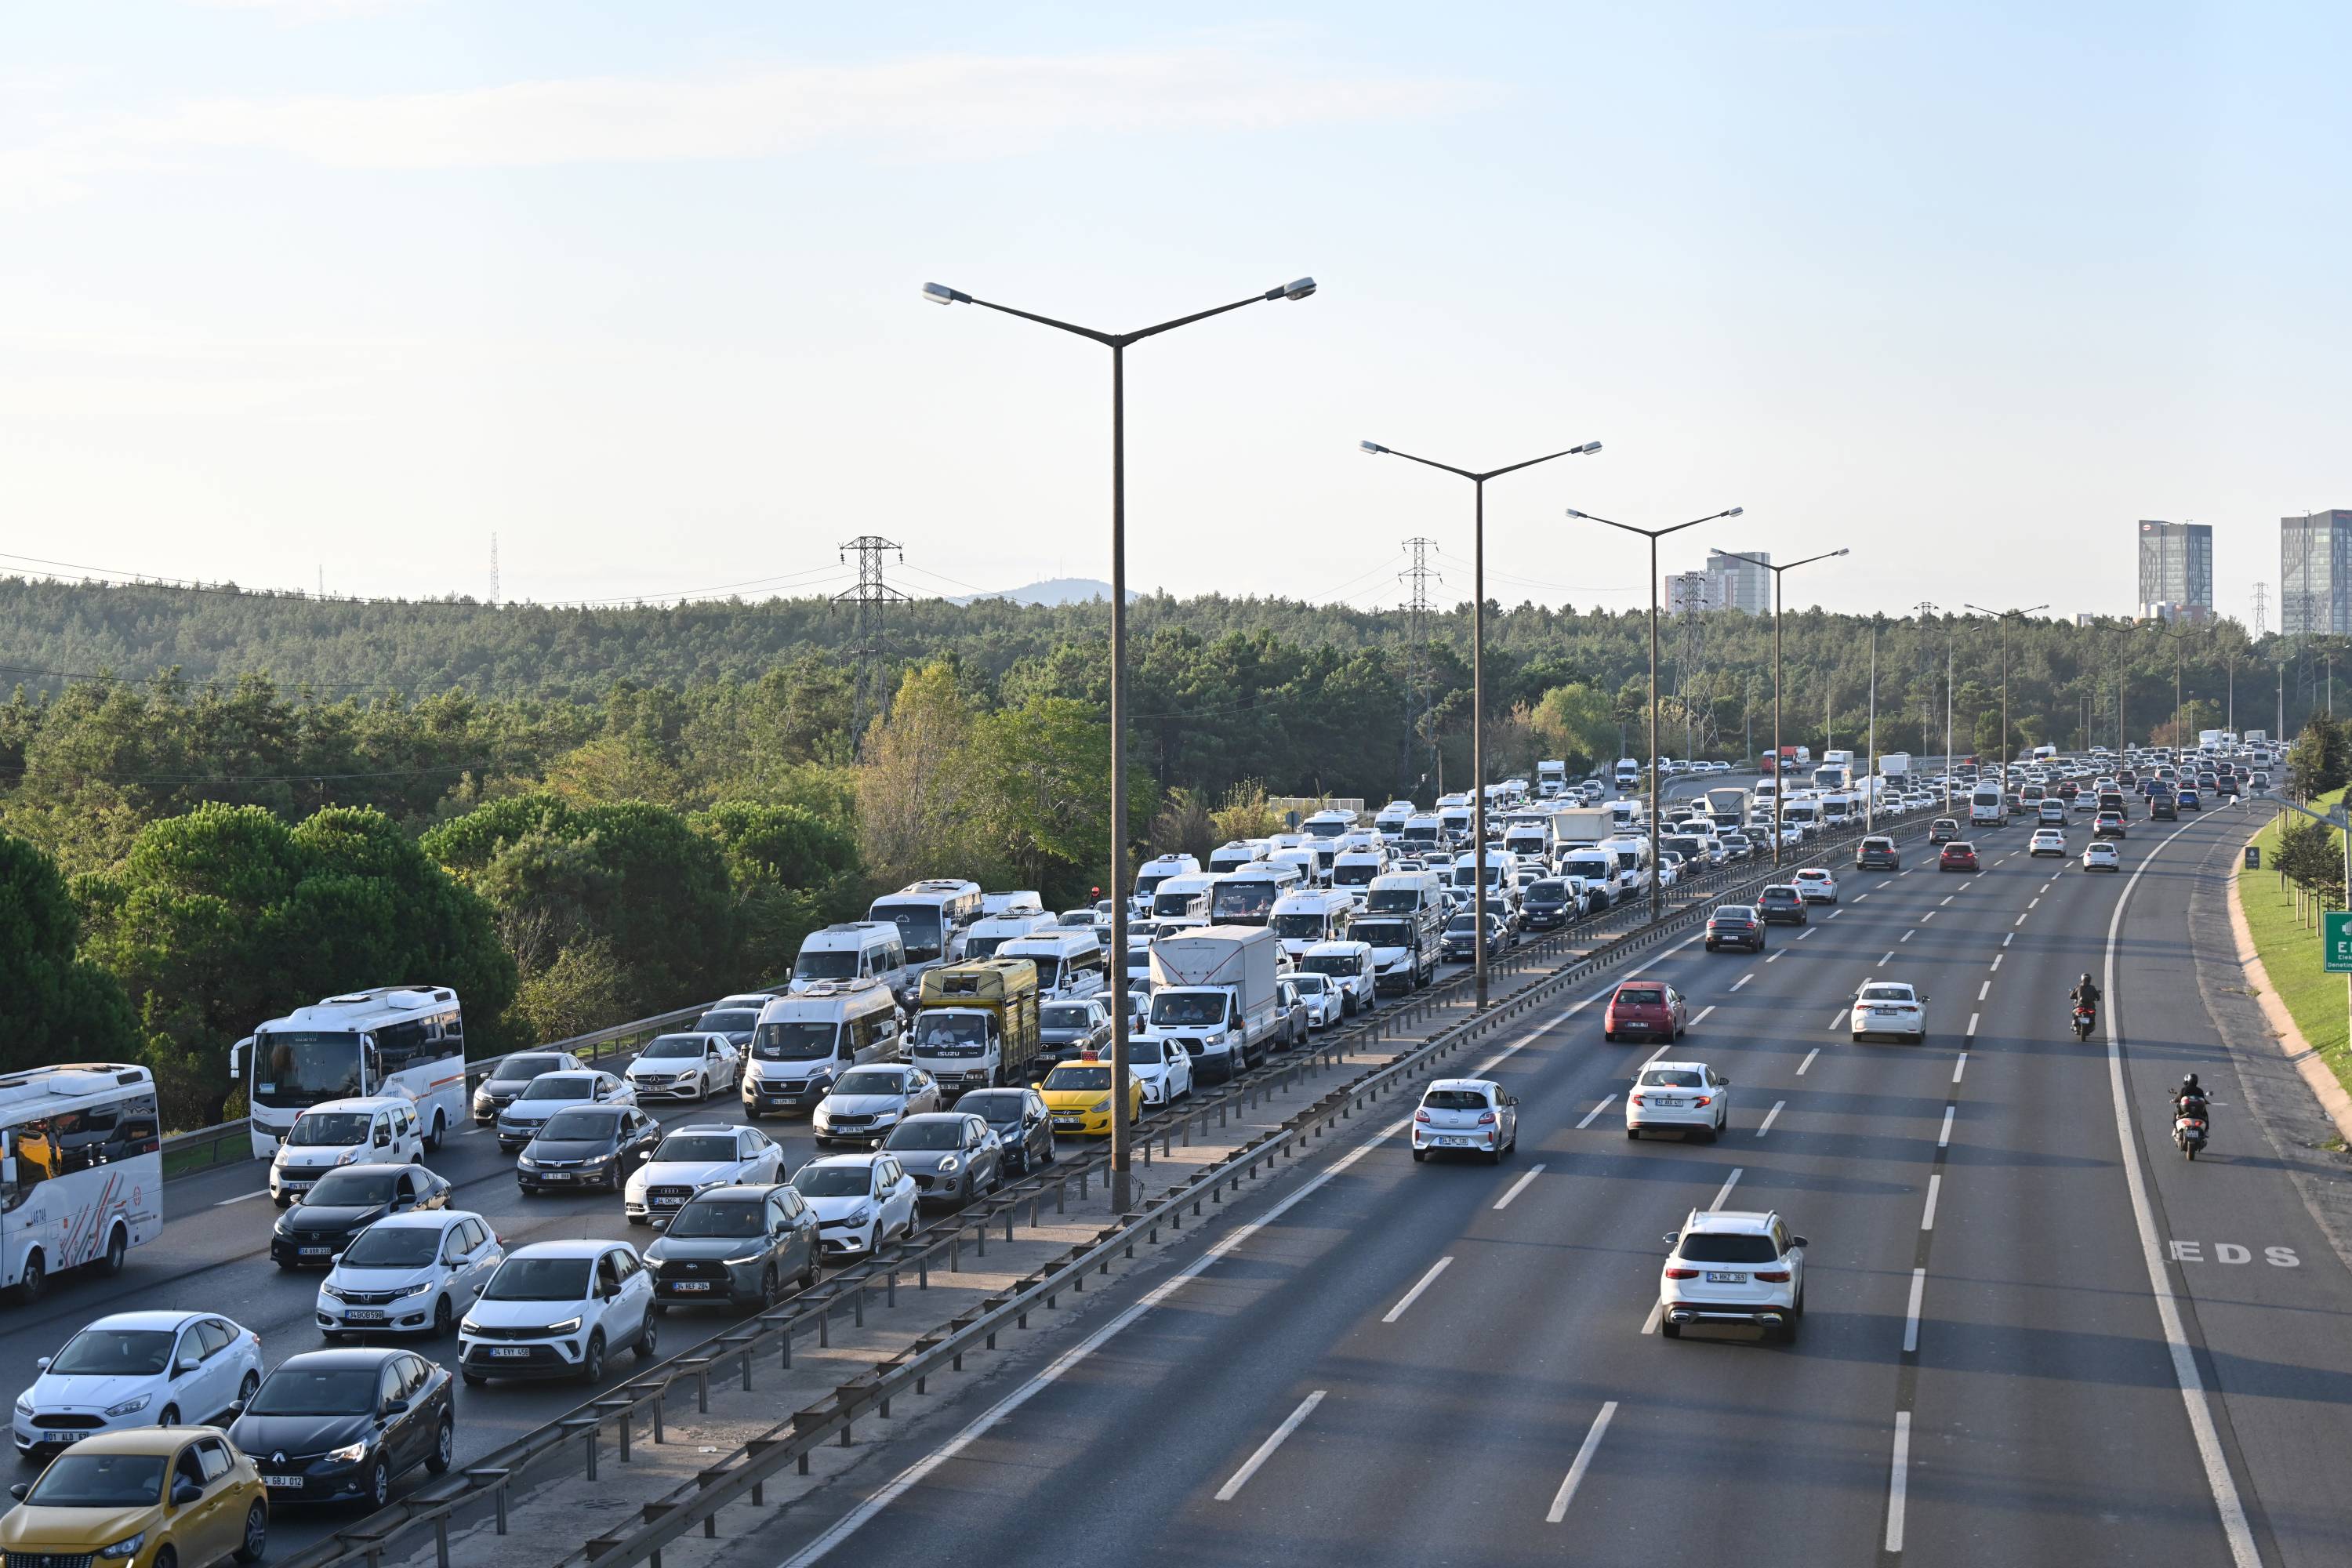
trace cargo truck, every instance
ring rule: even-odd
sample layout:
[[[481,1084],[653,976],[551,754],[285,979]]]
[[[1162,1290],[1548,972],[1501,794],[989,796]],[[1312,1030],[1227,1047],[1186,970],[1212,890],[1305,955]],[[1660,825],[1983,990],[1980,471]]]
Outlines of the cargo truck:
[[[1745,789],[1738,787],[1718,787],[1707,791],[1706,795],[1709,817],[1719,829],[1739,828],[1746,826],[1748,795]]]
[[[1212,1082],[1225,1079],[1255,1064],[1281,1026],[1276,993],[1279,942],[1266,926],[1211,926],[1154,940],[1150,949],[1150,1005],[1140,1037],[1175,1044],[1192,1057],[1196,1074]]]
[[[943,1092],[951,1096],[971,1089],[1025,1082],[1037,1060],[1040,1037],[1036,964],[1025,959],[991,959],[930,969],[922,977],[919,1006],[910,1032],[908,1057],[913,1065],[933,1074]]]

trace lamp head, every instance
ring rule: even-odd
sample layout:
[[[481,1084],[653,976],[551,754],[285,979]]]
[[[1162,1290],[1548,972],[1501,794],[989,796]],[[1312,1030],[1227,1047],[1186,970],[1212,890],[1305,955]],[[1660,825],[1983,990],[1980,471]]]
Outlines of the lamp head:
[[[1360,449],[1368,454],[1381,455],[1389,453],[1390,449],[1377,443],[1368,440],[1363,440],[1360,442]]]
[[[1589,515],[1574,509],[1566,509],[1566,516],[1571,519],[1581,520],[1591,520]]]
[[[1591,441],[1574,450],[1585,454],[1597,453],[1601,450],[1601,443],[1595,441]]]
[[[1720,514],[1726,517],[1737,517],[1744,514],[1744,507],[1734,507]]]
[[[944,305],[959,302],[972,302],[970,295],[934,282],[927,282],[923,287],[922,292],[925,299],[936,304]]]
[[[1842,547],[1833,553],[1838,556],[1843,556],[1850,553],[1850,547]]]
[[[1309,276],[1276,288],[1267,291],[1264,298],[1270,300],[1278,297],[1296,302],[1315,294],[1318,289],[1317,281]]]

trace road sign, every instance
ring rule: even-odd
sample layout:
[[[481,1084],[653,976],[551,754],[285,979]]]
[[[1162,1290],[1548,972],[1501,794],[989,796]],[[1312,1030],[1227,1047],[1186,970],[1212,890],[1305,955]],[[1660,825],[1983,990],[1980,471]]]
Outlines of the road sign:
[[[2244,868],[2249,870],[2261,870],[2261,848],[2259,845],[2248,844],[2244,850]]]
[[[2332,973],[2352,973],[2352,911],[2328,911],[2324,914],[2323,942],[2325,972]]]

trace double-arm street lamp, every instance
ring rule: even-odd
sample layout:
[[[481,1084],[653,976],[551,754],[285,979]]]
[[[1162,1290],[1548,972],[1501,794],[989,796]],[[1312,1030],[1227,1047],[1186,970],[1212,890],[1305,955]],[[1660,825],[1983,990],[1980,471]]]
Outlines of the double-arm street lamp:
[[[2176,750],[2185,749],[2183,716],[2182,679],[2184,646],[2190,638],[2190,634],[2158,622],[2151,622],[2152,628],[2162,637],[2173,641],[2176,656],[2176,702],[2174,726]]]
[[[936,304],[971,303],[1079,336],[1108,347],[1111,352],[1111,574],[1109,653],[1109,865],[1106,886],[1111,910],[1109,974],[1113,1024],[1110,1135],[1113,1212],[1125,1213],[1131,1206],[1129,1014],[1127,975],[1128,880],[1127,774],[1124,739],[1126,598],[1125,568],[1123,355],[1128,346],[1171,330],[1259,302],[1305,300],[1318,290],[1313,278],[1303,278],[1244,299],[1126,333],[1105,332],[982,300],[933,282],[923,285],[923,297]]]
[[[1663,918],[1663,887],[1660,876],[1659,847],[1660,826],[1658,665],[1658,589],[1657,542],[1662,537],[1707,521],[1741,515],[1744,508],[1735,507],[1681,523],[1656,529],[1643,529],[1568,508],[1566,514],[1570,519],[1593,521],[1647,538],[1650,547],[1649,583],[1648,758],[1646,765],[1649,777],[1648,826],[1651,912],[1654,921]]]
[[[1601,443],[1593,441],[1491,470],[1472,471],[1364,440],[1359,443],[1361,450],[1370,455],[1392,455],[1472,480],[1475,489],[1474,536],[1473,654],[1474,693],[1472,723],[1474,914],[1476,928],[1474,952],[1475,1005],[1482,1010],[1487,1004],[1486,934],[1486,771],[1484,764],[1483,634],[1483,495],[1485,483],[1491,479],[1566,456],[1592,454],[1601,451]]]
[[[1761,559],[1735,552],[1720,552],[1772,572],[1774,584],[1773,647],[1774,715],[1773,745],[1775,784],[1772,828],[1772,857],[1776,869],[1781,861],[1781,805],[1787,790],[1787,780],[1781,759],[1782,629],[1782,576],[1789,571],[1825,560],[1846,556],[1851,550],[1843,548],[1778,565]]]
[[[1994,610],[1967,603],[1964,607],[1996,618],[2001,623],[2001,731],[1995,760],[2005,785],[2009,768],[2009,741],[2010,731],[2007,641],[2007,627],[2010,621],[2035,614],[2049,607],[2046,604],[2021,609]]]

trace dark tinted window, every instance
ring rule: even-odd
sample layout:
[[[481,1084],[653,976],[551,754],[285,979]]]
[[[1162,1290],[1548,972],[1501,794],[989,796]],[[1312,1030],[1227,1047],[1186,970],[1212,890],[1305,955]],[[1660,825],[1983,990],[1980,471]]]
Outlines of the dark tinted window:
[[[1764,1235],[1703,1233],[1684,1236],[1679,1245],[1679,1256],[1685,1262],[1744,1264],[1763,1264],[1778,1261],[1779,1254],[1770,1237]]]

